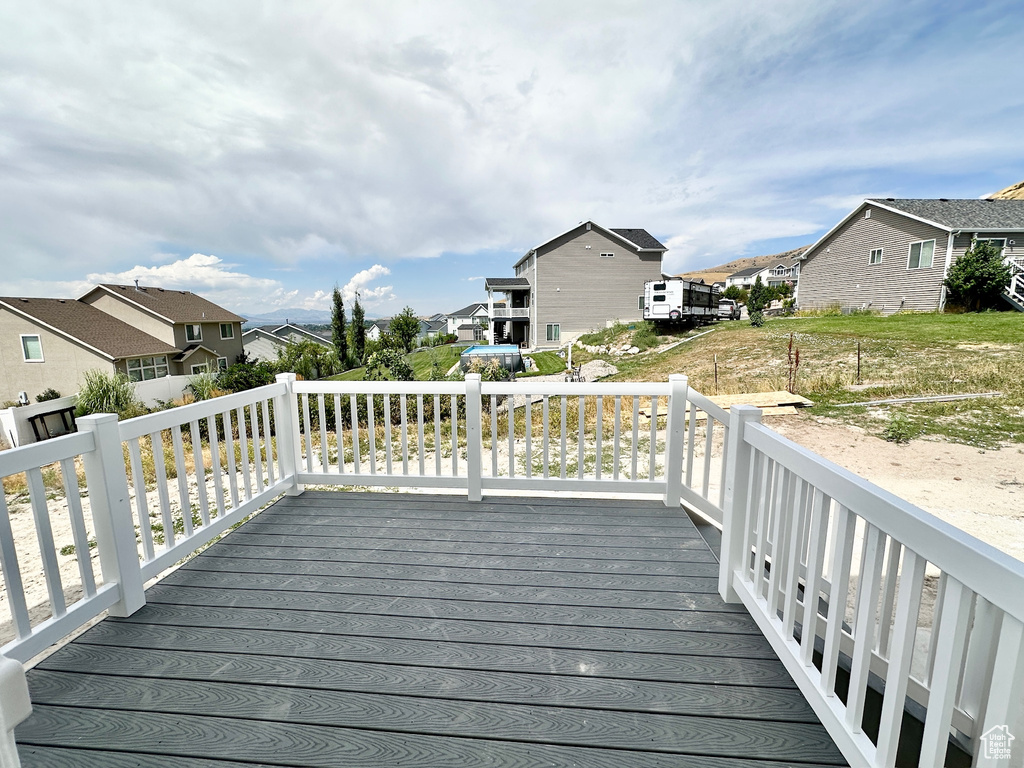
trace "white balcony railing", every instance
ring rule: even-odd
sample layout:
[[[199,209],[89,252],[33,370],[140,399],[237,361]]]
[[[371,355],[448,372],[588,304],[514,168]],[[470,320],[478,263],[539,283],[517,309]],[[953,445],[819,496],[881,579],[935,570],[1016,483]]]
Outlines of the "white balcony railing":
[[[983,734],[997,725],[1022,734],[1020,692],[1024,675],[1024,565],[781,437],[759,423],[760,411],[739,405],[727,413],[675,376],[665,383],[567,384],[545,382],[483,383],[473,374],[464,382],[298,382],[288,373],[272,385],[119,423],[109,414],[81,418],[79,433],[0,453],[0,479],[23,475],[31,524],[15,536],[7,503],[0,497],[0,563],[14,637],[0,651],[22,663],[105,611],[124,617],[144,605],[143,584],[283,493],[299,494],[305,484],[460,488],[472,499],[499,490],[659,494],[670,508],[683,503],[722,527],[720,591],[725,600],[744,603],[851,765],[893,765],[907,698],[926,709],[920,766],[941,765],[950,737],[978,756]],[[14,753],[12,729],[27,712],[24,674],[0,660],[0,754]],[[881,728],[876,741],[866,736],[862,722],[871,674],[883,680]],[[21,563],[31,555],[40,561],[47,597],[32,601]],[[52,519],[68,516],[68,542],[55,537]],[[836,693],[840,669],[849,675],[849,693]],[[97,575],[89,553],[93,543],[100,563]]]
[[[529,318],[530,314],[530,308],[507,308],[495,307],[491,312],[491,317],[495,319],[510,318]]]

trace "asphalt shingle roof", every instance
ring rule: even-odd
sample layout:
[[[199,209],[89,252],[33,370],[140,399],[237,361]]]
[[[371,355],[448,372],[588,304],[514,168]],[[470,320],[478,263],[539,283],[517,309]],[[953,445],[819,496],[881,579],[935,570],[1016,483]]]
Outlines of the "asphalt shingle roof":
[[[960,199],[887,199],[876,198],[867,201],[905,212],[934,222],[951,229],[979,230],[992,229],[1024,229],[1024,200]]]
[[[530,286],[529,280],[523,277],[513,277],[509,278],[485,278],[485,288],[503,289],[508,288],[524,288],[528,289]]]
[[[71,299],[60,299],[3,297],[0,302],[41,322],[115,359],[147,355],[177,353],[176,348],[84,302]]]
[[[217,305],[202,297],[188,291],[169,290],[157,287],[141,286],[137,289],[134,285],[101,284],[101,286],[120,298],[136,303],[175,323],[218,322],[244,322],[243,318]]]
[[[642,249],[648,249],[667,250],[667,248],[645,230],[639,229],[611,228],[611,231],[625,238]]]

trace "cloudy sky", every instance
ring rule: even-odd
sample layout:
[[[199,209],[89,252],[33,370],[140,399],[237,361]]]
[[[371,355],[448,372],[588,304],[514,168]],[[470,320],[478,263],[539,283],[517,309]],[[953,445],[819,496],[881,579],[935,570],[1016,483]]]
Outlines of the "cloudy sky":
[[[587,218],[609,227],[644,227],[670,247],[665,270],[675,272],[810,243],[866,196],[978,197],[1024,179],[1024,95],[1020,72],[1020,31],[1024,8],[1019,2],[730,1],[446,2],[105,2],[51,0],[0,4],[0,295],[68,296],[98,281],[130,282],[193,290],[243,314],[326,308],[333,284],[361,292],[370,316],[390,314],[409,304],[421,314],[453,309],[483,297],[481,276],[511,276],[511,266],[525,251]]]

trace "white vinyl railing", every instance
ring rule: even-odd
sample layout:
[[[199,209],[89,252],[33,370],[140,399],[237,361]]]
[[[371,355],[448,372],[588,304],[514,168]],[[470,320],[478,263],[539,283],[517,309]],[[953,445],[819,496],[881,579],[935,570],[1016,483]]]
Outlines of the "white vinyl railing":
[[[530,314],[530,310],[528,307],[520,308],[499,308],[501,307],[492,309],[491,316],[493,318],[529,318]]]
[[[919,765],[926,768],[943,765],[951,734],[969,753],[983,757],[982,736],[998,725],[1020,734],[1024,665],[1024,564],[761,426],[757,408],[733,407],[719,591],[727,601],[744,603],[852,765],[894,766],[907,696],[926,710]],[[877,739],[868,738],[864,719],[869,673],[885,681]],[[843,658],[848,685],[837,685]]]
[[[978,756],[985,732],[1000,725],[1020,735],[1024,665],[1024,565],[760,426],[758,410],[740,405],[727,412],[687,386],[683,375],[664,383],[484,383],[473,373],[463,382],[299,382],[285,373],[276,384],[118,423],[113,415],[82,417],[76,434],[0,453],[0,478],[24,476],[20,502],[32,516],[15,515],[0,498],[0,561],[13,638],[0,651],[22,663],[103,612],[125,617],[145,604],[144,584],[283,493],[300,494],[304,485],[457,488],[473,499],[496,490],[657,494],[671,507],[686,504],[723,528],[720,591],[727,601],[744,603],[851,764],[893,766],[904,706],[918,706],[926,713],[920,766],[941,765],[950,737]],[[0,657],[0,730],[10,731],[26,710],[24,679],[9,678]],[[881,726],[863,722],[870,675],[883,680]],[[39,562],[46,593],[33,602],[24,577],[24,563]],[[0,749],[12,749],[9,732]],[[89,553],[98,554],[99,574]]]

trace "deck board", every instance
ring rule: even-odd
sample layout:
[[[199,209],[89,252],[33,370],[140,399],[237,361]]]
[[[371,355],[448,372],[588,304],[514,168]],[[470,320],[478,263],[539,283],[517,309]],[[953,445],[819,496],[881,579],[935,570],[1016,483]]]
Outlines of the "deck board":
[[[126,619],[106,619],[28,672],[35,713],[16,731],[24,766],[165,766],[183,768],[277,765],[328,766],[456,765],[523,766],[556,765],[738,768],[846,764],[750,617],[716,595],[717,563],[687,517],[656,502],[579,499],[489,499],[475,504],[453,495],[310,493],[282,500],[147,591],[147,606]]]

